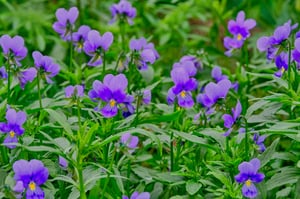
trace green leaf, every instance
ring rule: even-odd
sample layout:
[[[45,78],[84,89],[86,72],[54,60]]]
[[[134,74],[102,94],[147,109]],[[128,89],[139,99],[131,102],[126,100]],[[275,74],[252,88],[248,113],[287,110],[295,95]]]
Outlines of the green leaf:
[[[271,177],[271,179],[267,181],[267,190],[271,190],[278,187],[289,184],[293,184],[297,182],[299,180],[300,176],[300,169],[292,167],[285,167],[279,170],[282,172],[278,173],[277,173]]]
[[[193,195],[197,193],[202,186],[203,185],[197,182],[192,181],[188,181],[186,184],[186,191],[191,195]]]
[[[274,158],[273,154],[274,155],[275,154],[277,145],[278,145],[280,138],[278,138],[268,147],[267,147],[266,151],[261,154],[258,158],[259,160],[260,158],[261,163],[261,167],[265,166],[270,160]]]

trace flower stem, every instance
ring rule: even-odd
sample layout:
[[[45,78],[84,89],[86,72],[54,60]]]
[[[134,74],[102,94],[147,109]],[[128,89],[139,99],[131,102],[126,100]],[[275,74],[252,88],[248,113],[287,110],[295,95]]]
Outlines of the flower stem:
[[[9,62],[8,60],[7,70],[8,78],[7,79],[8,83],[7,90],[7,104],[10,104],[10,87],[11,81],[10,83],[11,75]]]
[[[104,79],[106,67],[106,55],[104,50],[103,52],[103,65],[101,77],[102,81]]]
[[[131,162],[132,161],[128,160],[127,167],[127,173],[126,177],[127,175],[127,180],[126,187],[127,195],[131,194],[130,193],[130,181],[131,167]]]
[[[41,111],[43,107],[42,104],[41,95],[40,80],[41,79],[40,76],[40,70],[38,70],[37,79],[38,94],[39,100],[40,111]]]
[[[70,34],[71,38],[71,41],[69,43],[70,52],[69,61],[69,71],[72,71],[72,67],[73,53],[73,45],[72,40],[73,42],[72,36],[73,32],[71,27],[71,34],[70,32],[71,36]]]
[[[110,172],[112,169],[113,164],[116,152],[115,148],[113,151],[112,158],[110,162],[109,169],[109,173],[108,171],[107,176],[104,186],[102,193],[101,199],[103,199],[105,197],[105,193],[109,182],[110,176]]]
[[[121,36],[122,50],[125,51],[127,50],[124,48],[126,48],[125,41],[125,24],[123,20],[120,20],[120,30]]]
[[[249,150],[248,135],[248,124],[246,118],[244,118],[245,122],[245,153],[246,161],[249,161]]]
[[[138,123],[139,117],[139,107],[141,103],[141,97],[142,96],[138,95],[136,105],[136,116],[134,122],[134,126],[136,127]]]
[[[170,137],[170,155],[171,169],[170,167],[171,173],[174,169],[174,151],[173,140],[174,134],[172,130]]]

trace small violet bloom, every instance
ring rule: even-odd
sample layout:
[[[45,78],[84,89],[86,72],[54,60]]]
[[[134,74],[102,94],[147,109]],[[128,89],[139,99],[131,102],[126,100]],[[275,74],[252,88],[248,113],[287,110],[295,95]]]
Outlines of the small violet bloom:
[[[116,105],[124,103],[128,95],[125,92],[128,82],[126,77],[124,74],[120,74],[115,76],[111,74],[109,74],[104,77],[103,83],[97,80],[94,81],[93,85],[93,89],[89,91],[88,96],[93,100],[99,99],[106,103],[106,104],[100,111],[103,116],[107,118],[113,117],[117,115],[118,111],[118,106]],[[96,110],[98,109],[97,107]]]
[[[175,98],[177,98],[179,106],[185,108],[191,108],[194,104],[194,100],[193,100],[191,91],[196,90],[197,88],[197,82],[195,78],[190,78],[187,72],[184,68],[178,67],[180,68],[174,68],[171,72],[171,77],[175,85],[169,89],[167,97],[167,100],[168,104],[173,104],[175,100]]]
[[[15,174],[14,177],[15,182],[16,180],[16,184],[13,191],[21,193],[25,191],[26,191],[26,199],[44,199],[45,195],[43,190],[39,187],[47,181],[49,173],[47,168],[45,167],[41,161],[33,159],[32,161],[20,160],[16,161],[13,165],[13,170]]]
[[[173,65],[173,69],[176,68],[182,68],[187,72],[190,77],[194,77],[196,75],[197,71],[197,69],[192,61],[182,61],[178,62],[174,64]]]
[[[258,173],[258,171],[260,167],[260,160],[256,158],[255,158],[248,162],[242,162],[239,166],[238,168],[240,172],[239,174],[235,176],[235,180],[239,183],[244,183],[243,187],[242,188],[242,192],[245,197],[251,198],[255,198],[257,195],[257,190],[254,184],[254,183],[258,183],[262,181],[264,178],[265,177],[264,174],[260,173]]]
[[[218,66],[216,66],[212,69],[211,74],[212,78],[218,83],[220,81],[224,79],[228,79],[228,76],[222,74],[222,71],[220,67]]]
[[[68,98],[72,98],[73,96],[76,97],[83,97],[84,95],[84,87],[82,85],[78,85],[72,86],[70,85],[66,87],[65,90],[65,97]]]
[[[144,70],[148,69],[148,65],[149,63],[152,64],[159,58],[159,55],[157,51],[155,50],[154,45],[153,43],[147,43],[146,39],[145,38],[142,38],[138,39],[131,39],[130,44],[130,50],[134,51],[133,58],[135,64],[140,70]]]
[[[236,122],[240,115],[242,110],[242,107],[240,101],[238,101],[235,108],[232,109],[232,115],[228,114],[224,114],[222,117],[222,118],[224,121],[224,125],[227,129],[228,128],[227,132],[222,135],[227,136],[231,133],[232,129],[232,127]]]
[[[240,11],[237,16],[236,21],[232,20],[231,19],[228,23],[228,28],[229,32],[233,35],[233,38],[227,37],[224,38],[224,45],[227,50],[224,55],[231,56],[232,51],[235,49],[241,48],[242,47],[245,40],[249,37],[250,37],[250,30],[254,28],[256,25],[256,21],[253,19],[246,19],[245,21],[245,15],[244,11]]]
[[[101,36],[99,32],[95,30],[92,30],[88,32],[88,35],[86,41],[84,42],[83,49],[86,54],[92,57],[88,63],[87,64],[87,65],[92,66],[97,66],[102,64],[102,57],[104,53],[108,50],[111,45],[113,41],[113,35],[111,32],[107,32],[102,35],[104,36]]]
[[[27,53],[27,49],[24,45],[24,40],[22,37],[18,36],[16,36],[12,38],[8,35],[2,35],[4,36],[0,37],[0,44],[2,48],[4,56],[8,61],[8,62],[10,65],[14,65],[21,66],[21,65],[20,61],[26,57]]]
[[[273,74],[277,77],[282,77],[283,73],[288,70],[288,53],[282,52],[277,56],[276,56],[275,60],[275,64],[278,69],[279,70],[275,73]]]
[[[199,60],[198,59],[196,56],[190,55],[187,55],[183,56],[180,60],[180,62],[188,61],[192,61],[194,65],[198,70],[202,70],[203,69],[203,65],[201,61]]]
[[[24,123],[26,120],[26,116],[25,112],[21,111],[17,112],[13,109],[8,109],[6,113],[6,118],[7,122],[5,123],[1,122],[0,125],[0,132],[2,133],[6,133],[7,135],[4,141],[4,145],[11,149],[15,148],[17,146],[15,145],[18,141],[18,136],[21,136],[24,132],[24,128],[22,127]]]
[[[143,93],[142,100],[143,104],[147,105],[150,104],[151,100],[151,90],[146,89],[146,90],[143,91]]]
[[[120,141],[121,145],[126,147],[130,150],[128,150],[129,153],[133,153],[134,151],[137,147],[139,140],[137,136],[133,136],[129,133],[126,133],[121,136]]]
[[[61,156],[59,156],[59,166],[63,168],[64,169],[66,169],[68,167],[68,163],[66,159]]]
[[[20,84],[21,88],[24,89],[24,87],[28,82],[32,82],[35,78],[37,75],[37,71],[34,67],[30,67],[32,68],[29,68],[20,72],[18,75],[18,77]]]
[[[0,67],[0,78],[5,79],[9,78],[8,77],[8,75],[4,66]]]
[[[265,144],[264,146],[264,142],[266,138],[266,137],[265,135],[259,136],[258,132],[257,134],[256,132],[253,137],[253,141],[254,141],[257,146],[258,144],[259,150],[260,152],[264,152],[266,149]]]
[[[86,25],[83,25],[79,27],[78,31],[73,33],[72,37],[72,41],[75,46],[75,50],[80,53],[81,51],[82,53],[84,43],[87,39],[88,38],[88,34],[91,29],[90,27]]]
[[[127,196],[123,195],[122,198],[123,199],[150,199],[150,193],[148,192],[143,192],[141,193],[136,192],[132,193],[132,194],[130,198]]]
[[[295,42],[294,43],[295,48],[292,52],[292,57],[295,62],[296,62],[298,70],[300,67],[300,38],[296,38]],[[299,34],[300,37],[300,30],[298,34]],[[0,73],[1,75],[1,71]]]
[[[39,70],[42,74],[43,72],[46,79],[47,83],[52,83],[53,81],[49,78],[51,78],[55,76],[59,73],[60,69],[59,65],[53,62],[52,58],[51,57],[42,55],[40,52],[36,51],[35,50],[32,54],[32,56],[34,60],[34,64],[38,71]]]
[[[223,99],[226,97],[229,90],[232,86],[232,83],[227,79],[223,79],[217,83],[211,82],[206,85],[204,89],[204,93],[200,93],[197,97],[197,102],[201,104],[205,107],[210,109],[219,99]]]
[[[126,0],[119,0],[121,1],[117,4],[113,4],[110,9],[112,15],[112,19],[110,22],[110,23],[114,23],[118,17],[123,21],[127,19],[128,22],[131,26],[133,23],[133,21],[132,21],[136,16],[136,9]]]
[[[73,7],[69,9],[71,10],[67,10],[63,8],[61,8],[57,9],[56,14],[57,22],[54,23],[52,27],[61,37],[63,39],[67,41],[68,41],[72,40],[71,36],[72,30],[73,32],[75,22],[79,14],[79,12],[77,8],[75,7]]]

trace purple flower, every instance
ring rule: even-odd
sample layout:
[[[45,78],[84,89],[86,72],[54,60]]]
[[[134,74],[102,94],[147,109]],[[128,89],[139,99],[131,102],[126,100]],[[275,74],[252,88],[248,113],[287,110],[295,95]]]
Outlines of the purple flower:
[[[143,192],[141,193],[136,192],[132,193],[132,194],[130,198],[127,196],[123,195],[122,198],[123,199],[150,199],[150,193],[148,192]]]
[[[107,51],[108,49],[111,45],[113,41],[113,36],[111,32],[107,32],[103,34],[103,36],[100,35],[98,31],[94,30],[90,30],[92,31],[89,31],[87,39],[84,43],[83,49],[86,54],[92,57],[88,63],[87,64],[87,65],[92,66],[97,66],[101,64],[102,64],[102,57],[104,52],[102,51]]]
[[[78,85],[72,86],[70,85],[66,87],[65,90],[65,94],[66,98],[70,98],[74,96],[77,97],[83,97],[84,95],[84,87],[82,85]]]
[[[3,66],[1,67],[0,68],[0,78],[7,79],[8,77],[8,75],[4,66]]]
[[[264,152],[266,149],[265,144],[264,146],[264,141],[266,138],[266,136],[265,135],[259,136],[258,132],[257,134],[256,132],[253,137],[253,141],[254,141],[257,146],[258,144],[259,150],[260,152]]]
[[[13,109],[8,109],[6,113],[6,118],[7,122],[5,123],[1,122],[0,125],[0,132],[4,133],[8,134],[7,135],[4,141],[4,145],[8,146],[7,147],[12,149],[16,147],[16,145],[15,145],[18,141],[18,136],[20,136],[24,133],[24,129],[22,126],[26,120],[26,116],[25,112],[21,111],[17,112]]]
[[[151,100],[151,90],[146,89],[146,90],[143,91],[143,95],[142,99],[143,103],[147,105],[150,104]]]
[[[237,49],[242,47],[244,42],[244,40],[239,40],[236,38],[225,37],[224,40],[224,47],[228,50],[225,53],[225,55],[229,57],[231,56],[234,49]]]
[[[104,79],[103,83],[97,80],[94,81],[93,85],[93,89],[89,91],[88,95],[92,100],[99,99],[106,103],[106,104],[100,111],[103,116],[107,118],[114,117],[118,112],[118,104],[121,104],[125,102],[127,96],[125,92],[128,82],[126,77],[124,74],[120,74],[115,76],[111,74],[109,74],[104,77]]]
[[[54,63],[51,57],[47,56],[43,56],[40,52],[36,51],[35,50],[32,54],[33,58],[34,58],[34,62],[35,66],[40,72],[44,72],[46,80],[48,83],[52,83],[53,82],[50,78],[54,77],[55,76],[59,73],[60,69],[59,65]]]
[[[53,29],[59,34],[60,34],[61,38],[65,40],[71,40],[71,34],[74,27],[75,22],[79,14],[79,12],[77,8],[76,7],[69,8],[71,9],[67,11],[66,9],[62,8],[57,9],[56,13],[57,23],[56,21],[53,25]]]
[[[88,34],[91,29],[90,27],[86,25],[83,25],[79,27],[78,31],[73,33],[72,36],[72,40],[75,46],[76,51],[78,52],[82,52],[83,47],[84,43],[87,39],[88,38]]]
[[[174,68],[171,72],[171,77],[175,85],[169,89],[167,97],[167,100],[169,104],[173,104],[175,100],[175,98],[177,98],[179,106],[185,108],[191,108],[194,104],[194,100],[193,100],[191,91],[197,89],[197,83],[196,79],[192,78],[190,78],[188,74],[184,68],[178,67],[180,68]]]
[[[300,38],[296,38],[295,42],[294,43],[295,48],[292,52],[292,57],[295,62],[296,62],[297,66],[298,70],[299,69],[300,63]],[[299,33],[300,35],[300,32]]]
[[[217,83],[222,80],[224,79],[228,79],[228,76],[222,74],[222,71],[220,67],[218,66],[216,66],[212,69],[211,74],[212,78],[214,78]]]
[[[264,36],[258,39],[257,42],[257,46],[258,50],[262,52],[266,51],[267,53],[267,59],[270,60],[274,59],[276,55],[279,48],[278,46],[282,44],[282,42],[289,38],[290,34],[293,29],[297,28],[298,24],[293,24],[295,25],[291,26],[291,20],[290,20],[283,25],[276,28],[272,36],[266,37],[268,36]]]
[[[205,107],[207,108],[211,108],[219,99],[224,98],[226,97],[229,90],[232,86],[231,82],[227,79],[223,79],[216,84],[216,83],[211,82],[206,85],[204,89],[204,93],[198,95],[197,98],[197,102],[201,104]]]
[[[240,11],[237,16],[236,21],[232,20],[231,19],[228,23],[228,29],[231,34],[239,41],[241,40],[245,40],[246,38],[250,37],[250,30],[254,28],[256,25],[256,21],[253,19],[246,19],[245,21],[245,15],[244,11]]]
[[[26,199],[37,199],[35,198],[43,199],[45,196],[43,190],[39,187],[47,181],[49,173],[47,168],[45,167],[41,161],[33,159],[32,161],[20,160],[16,161],[13,165],[13,169],[15,173],[14,178],[15,182],[16,180],[16,185],[13,189],[17,192],[22,192],[26,189]]]
[[[61,156],[59,156],[59,165],[64,169],[66,169],[68,167],[68,163],[66,159]]]
[[[255,158],[248,162],[242,162],[239,166],[238,168],[240,172],[239,174],[235,176],[235,180],[239,183],[244,183],[243,187],[242,188],[242,192],[245,197],[251,198],[255,198],[257,195],[257,190],[254,184],[254,183],[258,183],[262,181],[264,178],[265,177],[264,174],[260,173],[258,173],[258,171],[260,167],[260,160],[256,158]]]
[[[133,153],[134,151],[137,147],[139,140],[137,136],[133,136],[129,133],[126,133],[121,136],[120,141],[121,144],[129,149],[128,151],[129,153]]]
[[[224,121],[224,126],[229,129],[228,130],[227,132],[222,135],[227,136],[231,133],[232,130],[232,127],[236,122],[240,115],[242,110],[242,105],[241,107],[240,101],[238,101],[235,108],[232,109],[232,115],[228,114],[224,114],[222,117],[222,118]]]
[[[131,95],[127,95],[123,103],[122,110],[122,114],[124,118],[128,117],[134,113],[135,109],[134,105],[133,107],[134,97]]]
[[[127,18],[128,23],[131,25],[133,24],[133,21],[132,21],[136,16],[136,9],[126,0],[122,0],[117,4],[113,4],[110,9],[112,15],[112,19],[110,22],[110,23],[114,23],[115,22],[117,17],[119,16],[121,20],[125,20]]]
[[[192,55],[185,55],[187,56],[183,56],[180,60],[180,62],[188,61],[192,61],[194,65],[198,70],[202,70],[203,69],[203,65],[201,61],[197,59],[198,58]]]
[[[32,82],[35,78],[37,75],[37,71],[34,67],[30,67],[32,68],[29,68],[25,70],[20,72],[18,76],[18,80],[19,78],[21,88],[24,89],[24,87],[28,82]]]
[[[144,70],[148,69],[148,65],[149,63],[152,64],[159,58],[159,55],[157,51],[155,50],[154,45],[153,43],[147,43],[146,39],[145,38],[141,38],[139,39],[131,39],[130,44],[130,49],[135,52],[133,58],[134,62],[138,68],[138,69],[143,70]]]
[[[176,68],[183,68],[185,71],[186,69],[186,71],[190,77],[194,77],[196,75],[197,71],[197,69],[192,61],[182,61],[178,62],[174,64],[173,65],[173,69]]]
[[[27,49],[24,45],[24,40],[22,37],[18,36],[16,36],[12,38],[8,35],[2,35],[4,36],[0,37],[0,44],[2,48],[4,56],[8,61],[8,62],[10,65],[14,65],[21,66],[21,65],[20,61],[26,57],[27,53]]]
[[[283,73],[287,70],[288,70],[288,53],[282,52],[277,56],[276,55],[275,62],[276,66],[278,69],[278,70],[274,75],[277,77],[282,77]]]

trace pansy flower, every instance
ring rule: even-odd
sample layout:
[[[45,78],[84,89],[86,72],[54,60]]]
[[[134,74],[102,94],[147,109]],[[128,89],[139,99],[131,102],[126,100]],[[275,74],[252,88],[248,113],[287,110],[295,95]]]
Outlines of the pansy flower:
[[[0,44],[2,48],[4,56],[10,65],[14,65],[21,66],[21,65],[20,61],[26,57],[27,53],[27,49],[24,45],[24,40],[23,38],[19,36],[15,36],[12,38],[8,35],[2,35],[4,36],[0,37]]]
[[[91,56],[91,58],[87,65],[92,66],[97,66],[102,64],[102,57],[104,52],[106,52],[111,45],[113,41],[113,36],[111,32],[107,32],[105,33],[101,36],[99,32],[95,30],[91,30],[88,34],[87,39],[84,43],[83,49],[86,54],[90,56]]]
[[[75,50],[78,52],[82,52],[84,43],[87,39],[88,38],[88,34],[91,29],[90,27],[86,25],[83,25],[79,27],[78,31],[73,33],[72,36],[72,41],[75,46]]]
[[[32,82],[36,77],[37,75],[37,70],[33,67],[31,67],[29,68],[19,72],[18,74],[18,78],[20,83],[21,88],[24,89],[24,87],[28,82]]]
[[[88,96],[93,100],[99,99],[103,101],[105,104],[104,108],[103,106],[100,111],[103,116],[107,118],[114,117],[118,112],[118,105],[124,103],[126,99],[127,95],[125,91],[127,87],[128,83],[126,76],[124,74],[120,74],[115,76],[111,74],[109,74],[104,77],[103,83],[97,80],[94,81],[93,85],[93,89],[89,91]],[[96,110],[98,110],[97,107]]]
[[[186,69],[186,71],[190,77],[194,77],[196,75],[197,71],[197,69],[192,61],[181,61],[173,64],[173,69],[178,68],[183,68],[185,71]]]
[[[224,114],[222,117],[222,118],[224,121],[224,125],[227,129],[228,128],[227,132],[222,135],[227,136],[231,133],[232,129],[232,127],[236,122],[240,115],[242,110],[242,107],[240,101],[238,101],[235,108],[232,109],[232,115],[228,114]]]
[[[15,192],[23,193],[25,190],[25,193],[26,199],[43,199],[45,196],[44,192],[41,188],[40,186],[46,182],[48,178],[49,174],[48,170],[41,161],[33,159],[32,161],[20,160],[16,161],[13,165],[13,170],[15,174],[14,179],[16,182],[14,189]]]
[[[78,17],[79,13],[78,9],[75,7],[73,7],[68,10],[61,8],[57,9],[56,14],[57,21],[53,24],[53,29],[60,35],[62,39],[67,40],[71,40],[71,34],[74,28],[74,26],[75,22]]]
[[[122,20],[127,19],[128,22],[131,26],[133,23],[133,21],[132,21],[136,16],[136,9],[126,0],[119,0],[121,1],[117,4],[113,4],[110,9],[112,15],[112,19],[110,22],[110,23],[114,23],[118,17]]]
[[[175,85],[169,89],[167,97],[168,104],[173,104],[176,98],[179,106],[185,108],[191,108],[194,104],[194,102],[191,91],[196,90],[197,88],[197,82],[195,78],[190,78],[187,72],[184,68],[178,67],[180,68],[174,68],[171,72],[171,77]]]
[[[16,145],[15,145],[18,141],[18,136],[21,136],[24,132],[24,130],[23,125],[26,120],[26,116],[25,112],[21,111],[17,112],[13,109],[8,109],[6,113],[6,118],[7,122],[5,123],[1,122],[0,125],[0,132],[4,133],[8,134],[7,135],[4,141],[4,145],[8,146],[7,147],[12,149],[16,147]]]
[[[72,86],[70,85],[66,87],[65,90],[65,96],[66,98],[79,97],[83,97],[84,95],[84,87],[82,85],[78,85]]]
[[[5,79],[9,78],[8,77],[8,75],[4,66],[0,67],[0,78]]]
[[[278,70],[274,75],[277,77],[282,77],[283,73],[288,70],[288,53],[282,52],[277,56],[276,56],[275,60],[275,64]]]
[[[188,61],[192,61],[194,65],[198,70],[202,70],[203,69],[203,65],[201,61],[195,56],[191,55],[187,55],[183,56],[180,60],[180,62]]]
[[[60,156],[59,157],[59,161],[58,159],[59,163],[59,166],[64,169],[66,169],[68,167],[68,163],[66,159],[64,157]]]
[[[266,136],[264,135],[261,136],[257,133],[256,132],[253,136],[253,140],[258,147],[260,152],[264,152],[266,149],[265,144],[264,146],[264,142],[266,138]]]
[[[132,50],[134,54],[133,55],[133,60],[138,69],[143,70],[149,69],[148,68],[148,64],[153,64],[159,57],[159,55],[157,51],[155,50],[154,45],[153,43],[147,43],[146,39],[145,38],[141,38],[139,39],[131,39],[130,44],[130,50]]]
[[[243,187],[242,188],[242,194],[246,197],[251,198],[255,198],[257,195],[257,190],[254,184],[254,183],[258,183],[262,181],[264,178],[265,177],[264,174],[260,173],[258,173],[258,171],[260,167],[260,160],[256,158],[255,158],[248,162],[242,162],[239,166],[238,168],[240,172],[239,174],[235,176],[235,180],[239,183],[244,183]]]
[[[129,153],[133,153],[134,151],[137,147],[139,140],[137,136],[134,136],[129,133],[126,133],[121,136],[120,141],[121,145],[126,147],[127,148]]]
[[[150,199],[150,193],[148,192],[144,192],[140,193],[136,191],[134,192],[133,192],[131,196],[130,197],[130,198],[127,196],[123,195],[122,198],[122,199]]]

